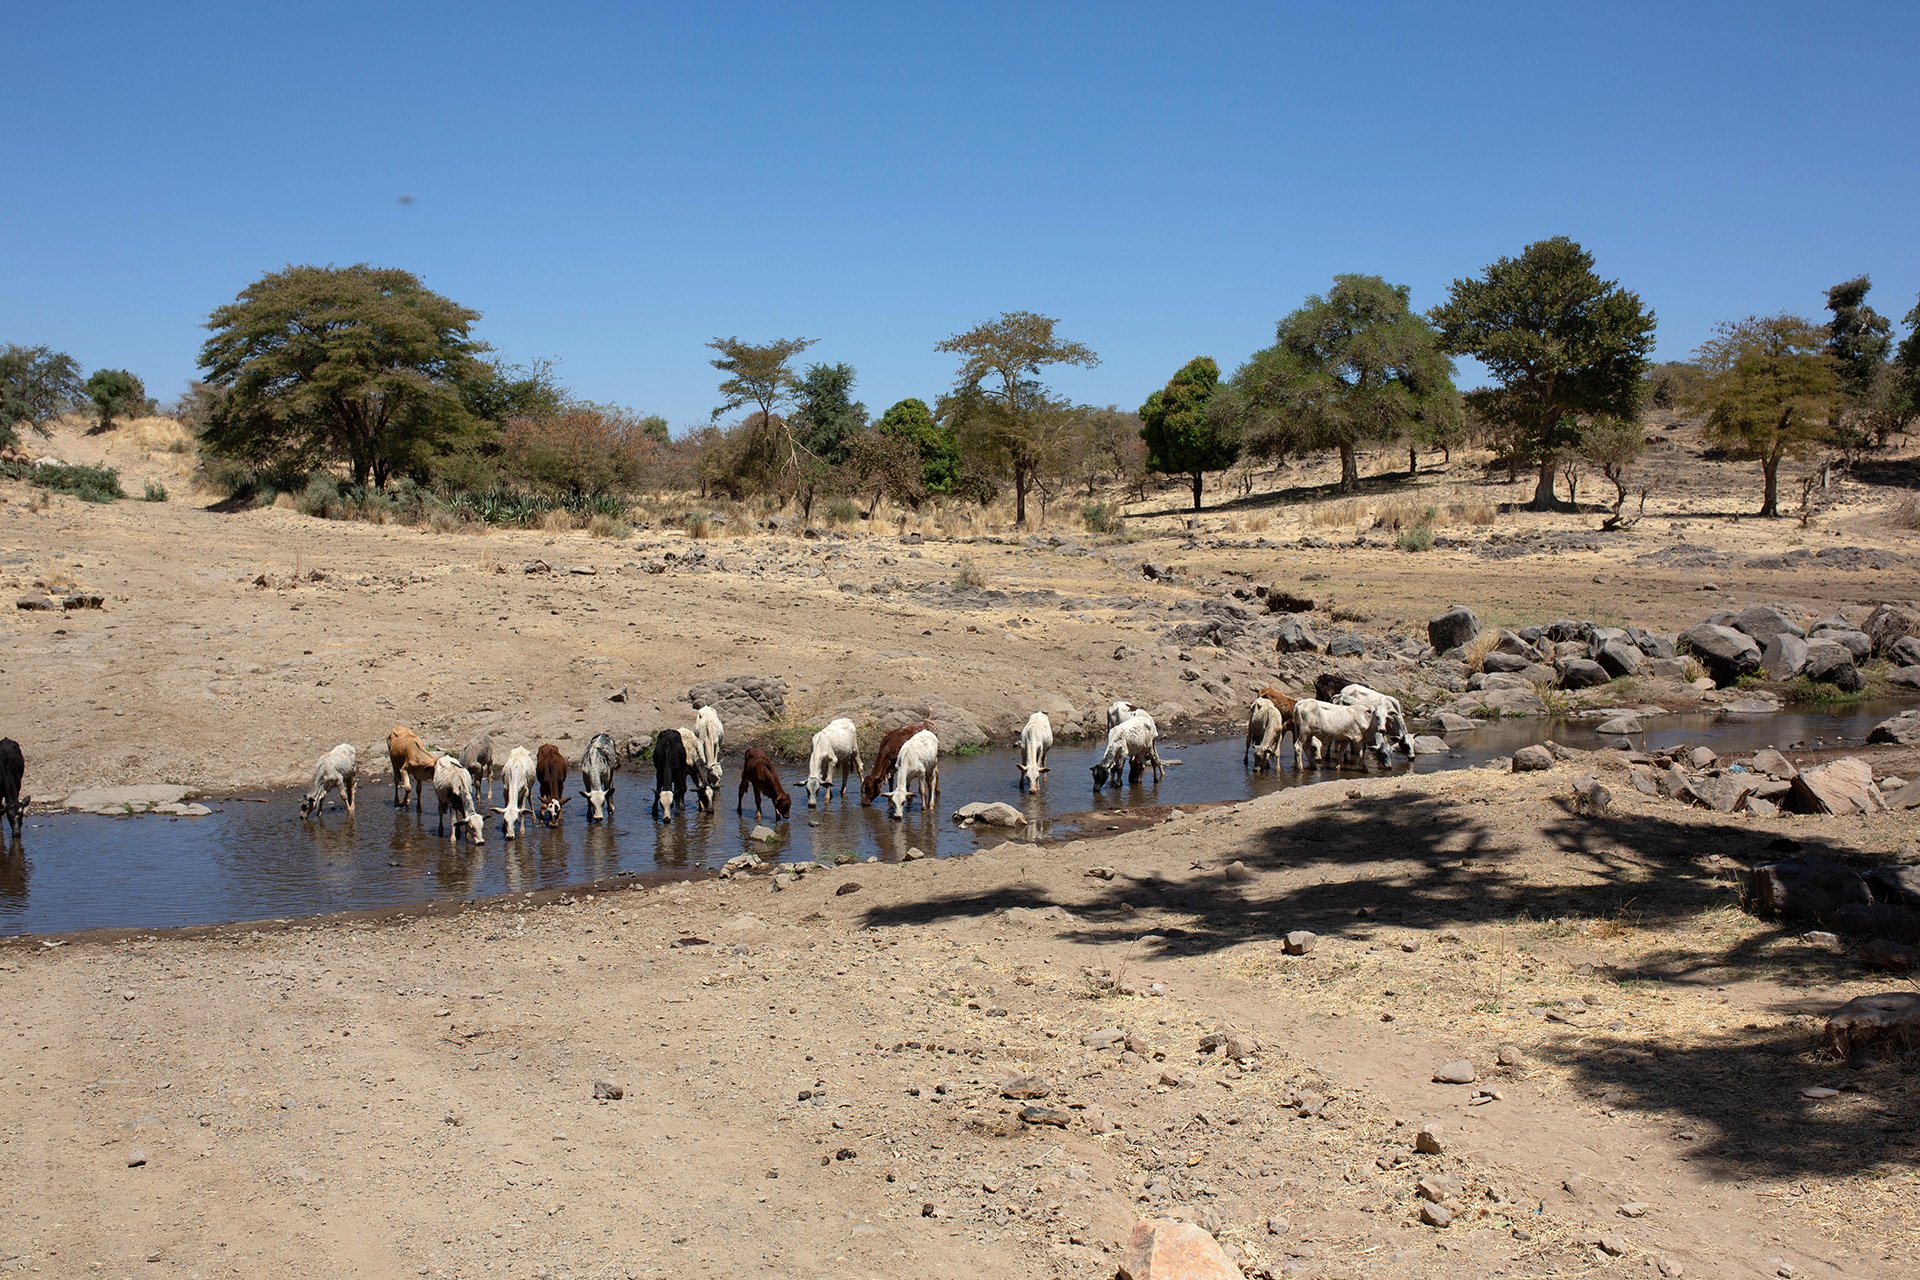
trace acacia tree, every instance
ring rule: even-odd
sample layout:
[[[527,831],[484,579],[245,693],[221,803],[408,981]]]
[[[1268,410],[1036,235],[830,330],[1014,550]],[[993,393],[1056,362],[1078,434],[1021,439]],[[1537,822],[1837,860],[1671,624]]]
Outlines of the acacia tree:
[[[44,437],[51,434],[48,423],[83,397],[78,365],[70,355],[43,346],[29,347],[6,343],[0,346],[0,446],[10,446],[18,442],[17,429],[24,425]]]
[[[1184,475],[1190,478],[1194,512],[1201,510],[1204,473],[1230,467],[1241,451],[1238,439],[1227,425],[1208,416],[1208,403],[1221,382],[1218,365],[1212,358],[1201,356],[1187,362],[1162,389],[1151,393],[1140,409],[1141,433],[1147,448],[1147,468],[1152,473]]]
[[[266,275],[211,315],[199,363],[218,394],[202,442],[214,452],[280,470],[345,461],[356,484],[383,485],[398,470],[420,468],[473,423],[465,393],[486,374],[478,355],[486,349],[468,334],[479,314],[429,290],[410,272],[359,264],[346,268],[294,266]]]
[[[1637,295],[1595,275],[1592,255],[1563,235],[1528,245],[1518,258],[1500,258],[1481,277],[1454,280],[1448,301],[1428,313],[1449,353],[1477,357],[1500,385],[1473,393],[1481,417],[1509,435],[1520,452],[1516,460],[1538,466],[1533,509],[1553,508],[1556,464],[1577,443],[1582,422],[1601,416],[1638,418],[1656,321]]]
[[[138,376],[126,370],[101,369],[90,375],[83,387],[84,393],[95,409],[98,420],[93,432],[105,432],[112,429],[116,417],[129,416],[145,406],[147,399],[144,384]]]
[[[1092,367],[1100,363],[1096,354],[1083,344],[1058,338],[1054,331],[1057,320],[1030,312],[1014,310],[936,344],[936,350],[964,356],[950,401],[956,437],[970,444],[978,462],[1001,472],[1014,482],[1017,524],[1025,527],[1027,497],[1042,469],[1058,461],[1063,442],[1072,431],[1071,406],[1050,394],[1038,376],[1046,366],[1058,364]]]
[[[1765,488],[1759,516],[1777,517],[1777,470],[1782,457],[1805,454],[1831,437],[1831,416],[1845,396],[1833,358],[1826,352],[1826,330],[1799,316],[1784,314],[1722,323],[1696,354],[1708,375],[1695,404],[1705,413],[1708,435],[1737,457],[1761,461]]]
[[[957,472],[958,459],[957,448],[952,433],[938,423],[924,401],[910,397],[897,402],[887,410],[875,425],[876,432],[907,441],[913,448],[919,464],[922,484],[928,493],[946,493],[952,490]]]
[[[1342,491],[1358,488],[1357,451],[1364,442],[1453,437],[1460,427],[1461,401],[1452,381],[1452,368],[1433,329],[1409,309],[1407,286],[1392,285],[1377,276],[1342,274],[1325,296],[1315,295],[1277,325],[1277,344],[1256,354],[1234,377],[1238,396],[1221,408],[1247,421],[1249,447],[1269,455],[1334,449],[1340,454]]]

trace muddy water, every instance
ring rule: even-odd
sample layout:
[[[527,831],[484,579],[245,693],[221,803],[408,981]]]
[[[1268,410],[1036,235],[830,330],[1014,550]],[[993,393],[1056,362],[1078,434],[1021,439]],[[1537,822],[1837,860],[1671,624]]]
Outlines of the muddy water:
[[[391,809],[385,776],[364,775],[357,815],[350,819],[332,802],[321,820],[301,822],[296,792],[208,801],[217,812],[204,818],[108,817],[49,813],[30,816],[23,838],[0,854],[0,935],[41,934],[100,928],[150,928],[299,917],[578,885],[627,873],[715,868],[748,847],[753,810],[737,816],[725,794],[717,812],[656,824],[646,813],[644,777],[620,774],[620,806],[611,824],[588,825],[576,811],[561,827],[504,841],[496,821],[477,853],[434,836],[434,818]],[[1348,775],[1330,771],[1253,775],[1242,767],[1240,738],[1198,740],[1172,735],[1162,741],[1162,757],[1179,761],[1161,784],[1131,784],[1096,795],[1086,770],[1098,755],[1093,745],[1058,745],[1043,794],[1022,799],[1010,749],[943,761],[938,810],[895,821],[884,809],[837,798],[811,814],[791,769],[796,809],[791,822],[766,821],[781,837],[762,852],[787,862],[847,853],[896,861],[911,847],[946,857],[1007,839],[1007,831],[960,829],[947,815],[968,800],[1003,800],[1024,808],[1038,835],[1062,836],[1101,826],[1101,814],[1132,807],[1237,800]],[[1776,747],[1855,745],[1897,706],[1875,704],[1832,713],[1792,712],[1747,717],[1689,715],[1660,718],[1635,746],[1707,745],[1724,754]],[[1458,739],[1452,752],[1396,765],[1395,773],[1469,767],[1547,737],[1575,747],[1604,747],[1610,742],[1577,723],[1520,720],[1495,723]]]

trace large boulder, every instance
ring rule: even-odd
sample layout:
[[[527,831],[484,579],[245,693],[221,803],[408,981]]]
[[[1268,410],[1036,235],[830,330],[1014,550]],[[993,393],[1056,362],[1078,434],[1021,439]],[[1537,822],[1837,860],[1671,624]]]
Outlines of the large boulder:
[[[1760,669],[1762,651],[1753,638],[1729,627],[1704,622],[1688,630],[1679,638],[1689,651],[1707,670],[1718,686],[1732,685],[1740,676],[1752,673]]]
[[[1761,662],[1762,669],[1770,680],[1789,680],[1803,673],[1807,664],[1808,644],[1805,639],[1782,632],[1770,639],[1763,650]]]
[[[1595,629],[1594,623],[1587,621],[1563,620],[1550,623],[1544,630],[1546,638],[1555,642],[1577,642],[1584,645],[1592,639]]]
[[[1861,628],[1870,637],[1873,655],[1884,657],[1899,639],[1920,633],[1920,617],[1910,610],[1897,605],[1883,604],[1875,608]]]
[[[1743,908],[1757,915],[1784,920],[1804,920],[1821,921],[1842,906],[1871,904],[1872,895],[1864,879],[1850,867],[1830,860],[1807,858],[1764,864],[1746,870],[1740,894]]]
[[[1322,646],[1321,640],[1303,620],[1295,617],[1286,617],[1279,622],[1276,633],[1276,651],[1283,654],[1306,652],[1318,652]]]
[[[1858,997],[1843,1004],[1829,1016],[1825,1029],[1827,1041],[1831,1049],[1843,1058],[1878,1050],[1892,1054],[1902,1053],[1920,1046],[1920,992],[1900,991]]]
[[[1887,672],[1887,679],[1889,683],[1900,687],[1920,689],[1920,663],[1902,667],[1895,668]]]
[[[1908,746],[1920,746],[1920,708],[1900,713],[1876,725],[1871,731],[1868,738],[1869,743],[1889,743]]]
[[[1241,1273],[1207,1231],[1194,1224],[1170,1219],[1141,1219],[1135,1223],[1129,1235],[1118,1270],[1119,1280],[1241,1280]]]
[[[1520,657],[1530,662],[1538,662],[1542,655],[1537,647],[1522,636],[1510,630],[1502,629],[1491,652]]]
[[[1808,644],[1804,674],[1813,681],[1832,685],[1846,692],[1854,692],[1860,689],[1864,682],[1851,653],[1840,644],[1816,639]]]
[[[1593,655],[1594,660],[1613,678],[1622,678],[1638,674],[1644,665],[1645,660],[1640,648],[1626,639],[1610,639],[1598,646]]]
[[[963,823],[1014,828],[1025,826],[1028,818],[1018,809],[1003,802],[971,802],[954,811],[953,819]]]
[[[1518,674],[1524,672],[1533,665],[1532,660],[1519,655],[1497,651],[1485,654],[1482,660],[1482,668],[1484,672],[1495,673]]]
[[[1607,669],[1597,662],[1586,658],[1572,658],[1563,660],[1556,664],[1559,686],[1565,689],[1579,689],[1595,687],[1608,683],[1612,678]]]
[[[1830,912],[1825,921],[1833,931],[1852,937],[1882,938],[1908,945],[1920,942],[1920,914],[1902,905],[1876,902],[1867,904],[1851,903]]]
[[[1825,764],[1800,771],[1793,780],[1788,806],[1796,812],[1812,814],[1859,815],[1885,811],[1886,805],[1874,781],[1871,768],[1866,762],[1855,757],[1847,757]]]
[[[1443,653],[1461,646],[1474,639],[1480,632],[1480,623],[1472,611],[1461,605],[1453,605],[1446,611],[1430,620],[1428,624],[1429,642],[1437,652]]]
[[[1903,906],[1912,909],[1920,909],[1920,865],[1901,864],[1874,868],[1866,872],[1863,877],[1877,901]]]
[[[784,719],[786,685],[782,680],[748,675],[734,675],[721,681],[692,687],[688,693],[688,701],[695,710],[710,706],[715,709],[727,729],[759,729],[770,723]]]
[[[1920,665],[1920,637],[1909,636],[1901,637],[1890,645],[1883,655],[1890,665],[1897,667]]]
[[[1827,642],[1837,644],[1846,649],[1856,663],[1867,662],[1872,654],[1871,641],[1865,633],[1851,628],[1817,629],[1808,636],[1809,642]]]
[[[1675,646],[1673,638],[1662,634],[1648,632],[1636,627],[1628,628],[1629,636],[1644,655],[1650,658],[1669,659],[1675,657]]]
[[[1512,758],[1511,771],[1516,772],[1541,771],[1551,769],[1554,763],[1553,753],[1545,746],[1536,744],[1524,747],[1517,751]]]
[[[1804,639],[1806,633],[1793,619],[1783,606],[1775,604],[1753,605],[1736,613],[1727,624],[1752,638],[1764,648],[1767,642],[1778,635],[1785,634]]]

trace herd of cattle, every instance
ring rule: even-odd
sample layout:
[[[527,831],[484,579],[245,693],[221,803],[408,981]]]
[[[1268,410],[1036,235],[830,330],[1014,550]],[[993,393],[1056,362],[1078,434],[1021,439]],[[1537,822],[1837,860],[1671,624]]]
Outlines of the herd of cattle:
[[[438,800],[438,834],[482,846],[486,824],[482,801],[501,819],[505,838],[514,839],[529,814],[546,827],[559,824],[570,799],[565,789],[573,767],[558,746],[545,742],[535,753],[517,745],[497,759],[491,734],[481,734],[458,753],[434,754],[409,727],[395,726],[387,738],[395,807],[422,809],[429,785]],[[1411,738],[1401,704],[1393,697],[1330,674],[1319,677],[1314,697],[1297,700],[1280,689],[1264,688],[1249,709],[1244,760],[1258,770],[1275,768],[1287,735],[1292,734],[1295,765],[1362,760],[1369,750],[1387,758],[1395,748],[1411,753]],[[881,739],[871,771],[863,767],[855,723],[842,716],[814,734],[805,787],[809,809],[832,798],[836,782],[844,802],[849,779],[860,775],[863,806],[885,795],[896,820],[905,816],[917,792],[923,811],[931,810],[939,794],[939,741],[929,721],[893,729]],[[703,707],[691,727],[662,729],[651,742],[655,779],[651,813],[669,823],[692,787],[699,810],[710,813],[719,793],[723,725],[713,707]],[[1165,775],[1153,716],[1120,700],[1108,707],[1105,751],[1091,769],[1095,790],[1152,772],[1155,784]],[[613,814],[618,748],[609,733],[594,734],[577,765],[588,822],[603,822]],[[357,751],[343,742],[321,756],[300,807],[303,819],[317,814],[335,789],[350,814],[355,802]],[[751,789],[756,820],[769,804],[778,820],[790,817],[791,799],[766,751],[748,747],[743,756],[735,810],[740,813]],[[1041,788],[1054,738],[1048,715],[1035,711],[1019,733],[1019,785],[1023,793]],[[11,740],[0,740],[0,805],[18,827],[19,749]],[[500,780],[504,804],[491,805],[496,775]]]

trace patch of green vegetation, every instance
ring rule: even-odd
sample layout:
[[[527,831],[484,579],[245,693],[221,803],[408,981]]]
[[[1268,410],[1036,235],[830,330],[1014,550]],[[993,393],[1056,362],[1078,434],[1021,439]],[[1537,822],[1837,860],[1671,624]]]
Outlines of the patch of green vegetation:
[[[164,485],[158,482],[151,481],[146,484],[143,495],[143,499],[148,502],[164,502],[168,500],[168,493]]]
[[[959,743],[947,749],[947,754],[956,757],[969,757],[981,754],[988,750],[991,744],[983,740],[978,741],[967,741]]]
[[[1400,531],[1396,537],[1396,545],[1400,550],[1411,553],[1424,552],[1431,549],[1433,542],[1433,530],[1429,524],[1420,523]]]
[[[90,502],[103,503],[127,497],[120,484],[117,469],[88,465],[7,463],[0,466],[0,473],[10,478],[24,480],[35,486]]]
[[[782,723],[768,726],[761,737],[765,748],[778,758],[807,761],[811,755],[813,734],[821,727],[816,725],[795,723]]]
[[[961,562],[957,569],[952,584],[954,590],[984,590],[987,584],[985,576],[974,562],[969,559]]]
[[[1781,690],[1786,702],[1792,705],[1831,707],[1850,705],[1865,701],[1871,694],[1865,684],[1860,690],[1846,691],[1831,683],[1817,682],[1806,676],[1800,676],[1787,683]]]
[[[1086,504],[1082,509],[1082,518],[1089,532],[1104,535],[1112,535],[1124,532],[1125,522],[1123,510],[1119,504],[1100,501]]]

